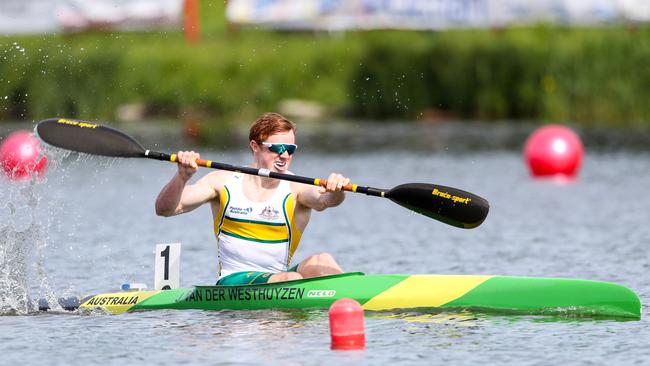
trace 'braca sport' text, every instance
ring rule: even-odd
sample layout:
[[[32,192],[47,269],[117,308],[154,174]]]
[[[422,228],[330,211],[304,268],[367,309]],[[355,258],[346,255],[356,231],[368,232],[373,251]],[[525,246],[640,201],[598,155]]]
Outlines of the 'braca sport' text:
[[[434,188],[431,195],[435,195],[439,197],[452,200],[455,203],[461,203],[468,204],[471,200],[471,198],[465,198],[450,194],[450,193],[438,190],[438,188]]]

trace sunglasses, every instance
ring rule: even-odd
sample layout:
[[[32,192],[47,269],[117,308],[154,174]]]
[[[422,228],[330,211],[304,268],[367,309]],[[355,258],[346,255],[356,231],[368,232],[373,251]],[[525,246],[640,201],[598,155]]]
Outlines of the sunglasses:
[[[268,149],[272,152],[279,154],[277,155],[282,155],[285,151],[290,155],[294,154],[298,147],[296,144],[278,143],[276,143],[262,142],[262,145],[268,147]]]

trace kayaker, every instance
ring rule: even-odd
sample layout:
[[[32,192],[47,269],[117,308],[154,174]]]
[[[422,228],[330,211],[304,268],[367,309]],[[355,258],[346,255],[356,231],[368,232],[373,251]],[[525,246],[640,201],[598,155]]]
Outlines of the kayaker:
[[[242,284],[286,281],[341,273],[342,269],[330,254],[324,253],[309,256],[297,265],[291,266],[291,260],[298,246],[301,236],[309,221],[312,210],[320,211],[341,204],[346,197],[342,189],[350,180],[339,173],[331,173],[327,179],[327,187],[320,187],[221,170],[210,172],[193,184],[188,183],[199,168],[195,162],[201,155],[193,151],[179,151],[177,155],[178,165],[177,172],[159,194],[155,204],[158,216],[173,216],[191,211],[204,204],[209,202],[213,213],[214,229],[217,240],[219,264],[218,272],[219,276],[218,284]],[[249,132],[249,147],[252,152],[251,167],[288,174],[293,155],[297,149],[295,132],[296,126],[282,115],[275,113],[265,113],[253,123]]]

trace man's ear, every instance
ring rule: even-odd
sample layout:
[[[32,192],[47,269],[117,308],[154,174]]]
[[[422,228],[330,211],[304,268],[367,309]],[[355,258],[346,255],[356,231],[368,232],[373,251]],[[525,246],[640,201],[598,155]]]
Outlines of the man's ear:
[[[250,149],[251,147],[252,152],[258,152],[259,150],[259,146],[256,141],[252,140],[249,143]]]

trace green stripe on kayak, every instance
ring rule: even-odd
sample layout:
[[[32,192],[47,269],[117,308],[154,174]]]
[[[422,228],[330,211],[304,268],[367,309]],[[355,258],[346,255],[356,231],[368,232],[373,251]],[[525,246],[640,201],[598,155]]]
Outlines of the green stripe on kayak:
[[[132,310],[143,309],[193,309],[216,310],[224,309],[243,310],[278,308],[327,308],[335,301],[341,298],[353,298],[362,304],[411,276],[405,275],[393,275],[367,276],[357,272],[324,277],[277,283],[239,286],[197,286],[193,289],[187,290],[175,290],[163,291],[134,306]]]
[[[620,317],[641,318],[641,305],[638,297],[632,290],[620,285],[606,282],[571,279],[552,279],[540,278],[495,276],[461,297],[442,306],[444,308],[500,309],[504,312],[515,312],[541,314],[576,314],[589,316],[598,315]]]

